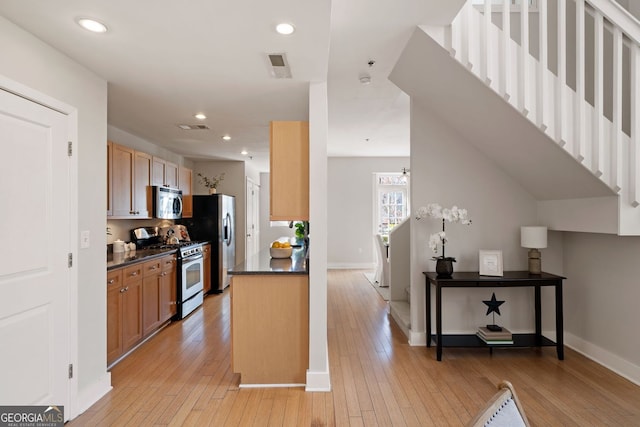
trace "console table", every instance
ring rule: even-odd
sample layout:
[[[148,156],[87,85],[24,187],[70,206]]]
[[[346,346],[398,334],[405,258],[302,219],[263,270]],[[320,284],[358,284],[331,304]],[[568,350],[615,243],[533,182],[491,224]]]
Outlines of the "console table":
[[[482,276],[477,272],[456,272],[447,278],[438,277],[435,272],[424,272],[426,279],[426,285],[425,294],[427,347],[430,347],[433,338],[437,348],[437,360],[442,361],[442,347],[523,347],[556,346],[558,360],[564,360],[563,336],[562,281],[566,278],[544,272],[539,275],[533,275],[526,271],[506,271],[502,277]],[[535,333],[523,334],[513,334],[514,344],[504,345],[491,345],[487,344],[474,334],[462,335],[442,335],[442,288],[478,288],[480,287],[534,287],[535,293]],[[556,343],[543,336],[541,330],[541,286],[555,286],[556,324]],[[436,298],[435,305],[436,333],[434,338],[431,328],[432,324],[431,305],[431,290],[429,284],[435,287]]]

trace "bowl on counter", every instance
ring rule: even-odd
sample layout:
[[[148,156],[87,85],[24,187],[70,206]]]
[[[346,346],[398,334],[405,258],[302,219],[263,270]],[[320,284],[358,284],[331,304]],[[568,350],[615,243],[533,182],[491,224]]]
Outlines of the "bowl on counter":
[[[292,249],[291,247],[285,248],[275,248],[271,247],[270,250],[270,256],[273,258],[287,258],[291,257],[292,253]]]

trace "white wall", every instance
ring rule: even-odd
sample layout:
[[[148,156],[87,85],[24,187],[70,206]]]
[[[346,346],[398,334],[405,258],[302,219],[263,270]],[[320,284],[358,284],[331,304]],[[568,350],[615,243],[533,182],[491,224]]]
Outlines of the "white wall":
[[[411,196],[413,211],[426,204],[436,202],[446,207],[454,205],[468,209],[473,225],[447,224],[447,255],[458,258],[453,268],[458,271],[477,271],[479,266],[478,253],[480,249],[502,249],[504,270],[527,270],[527,250],[520,247],[520,226],[536,224],[536,200],[472,145],[465,141],[430,111],[412,102],[411,111],[411,173],[412,177]],[[411,339],[412,343],[424,342],[424,298],[425,284],[424,271],[435,271],[435,262],[430,259],[435,255],[427,246],[429,235],[441,228],[441,222],[429,218],[420,220],[412,218]],[[481,301],[491,297],[492,289],[452,289],[446,291],[443,302],[443,330],[450,332],[474,332],[478,326],[487,323],[486,307]],[[533,331],[533,295],[530,289],[495,289],[497,298],[507,301],[501,308],[502,315],[496,320],[513,331]],[[561,240],[550,237],[549,248],[542,251],[544,270],[555,274],[562,274],[561,251]],[[547,307],[546,293],[543,303]]]
[[[327,230],[328,238],[328,262],[330,268],[363,268],[370,269],[375,267],[375,255],[373,242],[374,218],[376,206],[374,190],[374,173],[400,173],[403,168],[409,168],[409,158],[403,157],[386,158],[380,157],[329,157],[328,162],[328,226]]]
[[[71,308],[77,310],[78,324],[78,357],[75,372],[77,376],[79,406],[82,411],[108,390],[110,377],[106,370],[106,279],[105,256],[106,235],[105,231],[106,193],[107,88],[107,82],[93,73],[0,16],[0,50],[2,57],[0,64],[0,74],[76,108],[78,112],[78,139],[75,152],[78,157],[78,224],[72,224],[79,237],[81,229],[91,232],[91,248],[81,249],[76,241],[78,284],[78,307]]]
[[[637,328],[640,323],[640,311],[638,311],[640,266],[638,262],[640,251],[640,237],[623,237],[605,234],[564,232],[564,272],[567,278],[564,290],[564,302],[565,342],[632,380],[640,385],[640,344]]]

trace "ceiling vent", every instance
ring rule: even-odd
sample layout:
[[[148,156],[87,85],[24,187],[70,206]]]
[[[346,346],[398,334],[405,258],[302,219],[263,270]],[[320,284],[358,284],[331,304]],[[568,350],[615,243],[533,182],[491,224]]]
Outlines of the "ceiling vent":
[[[183,124],[179,124],[177,125],[180,129],[185,130],[208,130],[209,128],[208,126],[200,124],[193,125]]]
[[[268,54],[268,58],[270,66],[271,73],[273,77],[278,78],[290,78],[292,77],[290,68],[288,62],[284,53],[277,54]]]

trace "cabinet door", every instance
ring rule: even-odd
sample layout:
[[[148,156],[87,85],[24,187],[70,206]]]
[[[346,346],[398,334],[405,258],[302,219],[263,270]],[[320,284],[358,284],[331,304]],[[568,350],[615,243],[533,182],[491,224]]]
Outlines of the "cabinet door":
[[[178,188],[182,191],[183,199],[183,218],[188,218],[192,217],[193,213],[192,196],[192,170],[181,166],[179,169]]]
[[[178,166],[174,163],[166,161],[165,163],[164,184],[172,188],[178,188]]]
[[[151,205],[152,201],[151,190],[152,158],[150,155],[142,152],[135,152],[134,173],[134,216],[137,218],[151,218]]]
[[[204,295],[210,292],[211,288],[211,244],[207,244],[203,246],[203,262],[204,266],[203,271],[203,291]]]
[[[152,186],[163,186],[165,182],[165,161],[162,159],[154,156],[153,159],[152,182]]]
[[[309,122],[288,121],[286,122],[271,122],[270,129],[270,217],[271,221],[286,220],[309,220]]]
[[[158,272],[158,274],[143,278],[143,293],[142,297],[143,301],[143,335],[145,336],[154,331],[160,323],[160,290],[161,272]]]
[[[112,143],[112,151],[111,155],[112,161],[112,215],[115,217],[129,217],[133,215],[133,196],[134,192],[133,185],[133,176],[135,152],[131,149],[114,143]]]
[[[107,364],[109,365],[123,353],[122,328],[122,299],[121,295],[124,289],[122,282],[122,269],[107,271]]]
[[[125,284],[125,290],[122,294],[123,323],[122,327],[123,347],[123,352],[126,352],[142,339],[142,280],[136,280]]]
[[[173,256],[162,258],[162,270],[160,282],[160,322],[163,322],[173,317],[177,312],[177,289],[176,258],[174,254]]]
[[[107,141],[107,216],[113,216],[112,197],[112,171],[113,163],[112,154],[113,144],[111,141]]]

